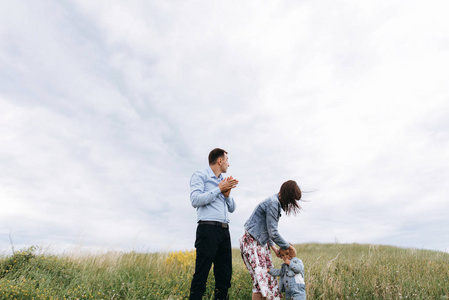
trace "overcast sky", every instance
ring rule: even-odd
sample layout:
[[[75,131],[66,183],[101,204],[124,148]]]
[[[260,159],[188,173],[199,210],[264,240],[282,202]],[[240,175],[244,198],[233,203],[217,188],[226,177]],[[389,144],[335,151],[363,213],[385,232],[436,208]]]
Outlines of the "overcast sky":
[[[78,250],[162,251],[194,249],[196,213],[189,200],[189,181],[193,172],[207,167],[207,155],[215,146],[228,150],[230,166],[226,175],[239,179],[239,185],[232,193],[238,207],[231,217],[232,247],[237,247],[245,222],[258,203],[278,191],[283,181],[294,179],[305,192],[302,212],[295,217],[282,216],[279,227],[281,235],[291,243],[324,242],[382,244],[449,251],[449,22],[447,1],[341,1],[88,1],[0,1],[0,249],[4,254],[11,250],[10,237],[16,249],[36,244],[56,252]]]

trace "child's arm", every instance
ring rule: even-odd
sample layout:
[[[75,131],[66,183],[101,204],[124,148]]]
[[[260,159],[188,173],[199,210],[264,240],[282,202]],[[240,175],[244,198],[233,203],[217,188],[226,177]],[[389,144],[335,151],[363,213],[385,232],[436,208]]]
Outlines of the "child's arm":
[[[297,274],[301,272],[304,268],[304,267],[301,261],[298,259],[293,258],[290,262],[289,266],[293,272]]]
[[[268,273],[273,276],[280,276],[281,274],[281,269],[272,268],[270,269],[269,269]]]

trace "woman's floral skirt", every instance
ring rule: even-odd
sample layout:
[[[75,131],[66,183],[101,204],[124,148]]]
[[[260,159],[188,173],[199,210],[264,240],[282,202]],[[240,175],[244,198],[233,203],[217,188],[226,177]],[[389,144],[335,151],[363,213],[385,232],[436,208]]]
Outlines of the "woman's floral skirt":
[[[250,274],[253,281],[253,293],[259,292],[268,300],[276,300],[282,298],[279,288],[278,280],[274,277],[267,273],[267,269],[273,268],[270,249],[268,245],[262,246],[247,232],[245,230],[245,234],[240,239],[240,249],[242,258]]]

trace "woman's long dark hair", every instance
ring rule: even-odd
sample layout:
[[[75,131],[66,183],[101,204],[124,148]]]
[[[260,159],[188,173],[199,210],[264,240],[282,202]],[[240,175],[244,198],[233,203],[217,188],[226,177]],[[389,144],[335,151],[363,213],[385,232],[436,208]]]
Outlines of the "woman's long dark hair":
[[[283,183],[280,189],[279,195],[281,206],[286,213],[288,215],[292,213],[295,215],[302,209],[297,202],[301,199],[302,195],[301,190],[296,182],[292,180],[290,180]]]

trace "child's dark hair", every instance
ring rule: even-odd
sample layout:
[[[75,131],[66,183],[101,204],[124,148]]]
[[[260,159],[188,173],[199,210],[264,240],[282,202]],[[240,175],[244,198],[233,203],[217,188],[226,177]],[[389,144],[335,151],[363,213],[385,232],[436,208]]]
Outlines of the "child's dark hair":
[[[301,190],[296,182],[292,180],[290,180],[283,183],[280,189],[279,196],[282,209],[286,212],[287,215],[293,213],[294,215],[299,212],[301,208],[297,202],[301,199],[302,195]]]

